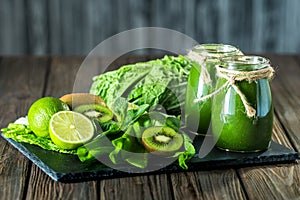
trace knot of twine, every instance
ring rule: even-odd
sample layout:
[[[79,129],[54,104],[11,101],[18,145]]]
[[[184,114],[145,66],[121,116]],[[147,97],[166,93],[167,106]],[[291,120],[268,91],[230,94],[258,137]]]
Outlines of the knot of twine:
[[[261,79],[266,78],[269,80],[273,78],[275,72],[273,68],[273,67],[270,66],[265,68],[253,71],[238,71],[222,68],[218,66],[216,66],[217,74],[218,77],[223,78],[227,80],[222,86],[213,92],[205,96],[198,98],[195,99],[194,102],[195,103],[206,100],[221,92],[221,91],[227,87],[231,86],[240,97],[245,108],[248,117],[252,117],[256,115],[256,110],[250,105],[245,96],[241,91],[236,85],[235,82],[238,81],[244,81],[244,80],[250,83]]]
[[[200,77],[205,85],[206,84],[207,84],[211,82],[212,81],[210,77],[210,75],[206,67],[206,64],[205,64],[207,57],[203,55],[201,55],[191,50],[191,51],[188,52],[187,57],[193,61],[199,63],[201,66],[201,77]]]

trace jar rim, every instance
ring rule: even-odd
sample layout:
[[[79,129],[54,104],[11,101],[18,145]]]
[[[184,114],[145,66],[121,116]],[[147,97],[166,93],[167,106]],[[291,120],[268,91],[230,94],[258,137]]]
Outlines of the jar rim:
[[[237,56],[232,56],[224,57],[220,59],[220,65],[219,67],[228,69],[232,70],[245,71],[253,71],[262,69],[270,66],[270,60],[266,58],[261,56],[251,55],[235,55]]]
[[[233,54],[240,51],[237,47],[231,45],[225,44],[219,43],[221,44],[215,43],[208,43],[206,44],[201,44],[197,45],[192,48],[192,51],[194,51],[198,53],[206,53],[213,56],[213,55],[224,54]]]

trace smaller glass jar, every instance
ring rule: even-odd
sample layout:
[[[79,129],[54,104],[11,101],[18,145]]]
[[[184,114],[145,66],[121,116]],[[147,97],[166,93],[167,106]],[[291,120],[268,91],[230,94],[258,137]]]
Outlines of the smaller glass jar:
[[[212,130],[214,139],[217,147],[228,151],[247,152],[253,152],[262,151],[268,149],[271,140],[273,123],[273,107],[271,91],[269,84],[269,80],[273,76],[274,70],[270,65],[270,61],[265,58],[257,56],[235,56],[221,59],[220,66],[217,67],[217,73],[218,79],[215,91],[220,90],[215,95],[213,99],[212,110]]]
[[[196,102],[194,101],[198,99],[211,93],[215,86],[216,82],[215,72],[215,67],[219,62],[222,57],[238,55],[242,55],[242,52],[237,48],[233,46],[224,44],[202,44],[194,46],[191,50],[186,57],[192,61],[192,65],[188,79],[187,89],[186,90],[185,113],[185,121],[187,129],[193,132],[196,132],[201,135],[205,135],[209,127],[211,120],[211,112],[212,98]]]

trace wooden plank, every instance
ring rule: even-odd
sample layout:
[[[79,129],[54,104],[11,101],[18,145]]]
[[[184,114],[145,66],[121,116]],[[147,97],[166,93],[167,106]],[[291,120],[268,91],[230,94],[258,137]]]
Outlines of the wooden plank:
[[[220,12],[220,16],[218,23],[218,41],[222,43],[228,43],[235,46],[239,48],[244,52],[249,52],[253,45],[252,38],[254,30],[252,21],[255,9],[253,5],[253,1],[227,0],[223,1],[218,1],[218,8]]]
[[[6,200],[7,199],[22,199],[25,191],[26,185],[26,176],[28,175],[28,171],[30,166],[29,161],[20,153],[16,150],[10,145],[1,138],[0,141],[0,176],[1,180],[0,185],[1,189],[0,190],[0,199]],[[1,108],[0,111],[4,111]]]
[[[34,199],[38,200],[45,199],[65,199],[63,200],[71,199],[69,200],[76,199],[97,199],[97,192],[96,187],[97,183],[96,181],[79,183],[66,184],[53,181],[50,177],[46,175],[34,164],[32,167],[31,173],[28,190],[27,194],[26,199]]]
[[[77,72],[83,60],[83,58],[79,57],[74,57],[71,56],[67,57],[54,57],[52,60],[51,67],[49,73],[48,79],[48,83],[46,87],[45,96],[53,96],[58,98],[68,93],[72,93],[75,79],[76,79]]]
[[[27,58],[13,58],[4,58],[0,64],[0,89],[0,127],[6,127],[8,123],[13,121],[19,117],[25,116],[30,105],[34,100],[42,95],[44,84],[44,79],[48,62],[48,59],[44,58],[39,58],[35,59],[27,57]],[[28,173],[30,170],[30,162],[18,151],[11,145],[8,144],[4,139],[0,138],[0,199],[22,199],[26,190],[27,185],[26,184]],[[31,76],[35,73],[40,75],[38,76]]]
[[[100,0],[102,1],[94,0],[89,1],[85,1],[86,6],[84,11],[86,16],[84,24],[83,34],[84,42],[85,43],[89,43],[89,45],[85,44],[83,45],[87,45],[86,51],[83,53],[88,53],[100,43],[107,39],[115,34],[119,33],[119,30],[117,30],[119,27],[117,4],[120,2],[126,5],[126,1],[122,1]],[[127,21],[130,21],[129,17],[130,13],[127,9],[126,17]],[[88,42],[86,42],[88,36],[89,37]],[[86,33],[86,29],[89,31]]]
[[[200,43],[215,43],[219,42],[219,32],[220,27],[217,25],[219,21],[220,14],[220,10],[218,9],[217,4],[221,2],[219,1],[196,1],[195,4],[195,23],[195,34],[196,34],[194,38],[196,40]],[[212,16],[211,13],[215,13]]]
[[[294,58],[290,56],[269,56],[274,66],[279,66],[277,70],[277,75],[272,83],[272,89],[274,102],[277,115],[274,122],[273,135],[272,139],[280,144],[284,145],[292,149],[295,147],[299,152],[299,141],[294,141],[297,136],[293,130],[299,126],[298,122],[295,122],[293,118],[299,107],[296,103],[300,101],[293,102],[298,95],[296,88],[300,86],[297,83],[300,69],[297,65]],[[293,163],[291,164],[285,164],[268,166],[243,168],[238,171],[247,193],[250,199],[300,199],[300,167],[299,163]],[[283,128],[288,131],[286,133]]]
[[[249,199],[300,199],[300,167],[299,163],[292,163],[290,164],[285,164],[271,165],[259,167],[255,167],[243,168],[239,170],[240,177],[243,182],[245,188]],[[273,131],[273,140],[278,143],[286,146],[292,149],[293,148],[276,116]]]
[[[292,144],[288,138],[286,133],[284,131],[280,121],[279,120],[276,114],[274,118],[273,132],[272,136],[272,140],[289,148],[293,150],[295,150]]]
[[[41,96],[44,88],[44,80],[47,68],[48,60],[47,58],[39,57],[40,58],[28,57],[7,57],[2,60],[1,64],[0,73],[1,78],[0,81],[1,88],[0,93],[1,100],[8,102],[16,99],[20,100],[25,99],[32,100],[30,99],[35,99]],[[34,76],[35,72],[39,76]]]
[[[269,56],[273,65],[276,70],[276,75],[271,84],[273,92],[273,98],[275,107],[278,112],[278,116],[284,127],[287,131],[288,136],[292,143],[295,147],[298,152],[300,152],[300,128],[299,124],[300,116],[300,84],[299,80],[300,72],[300,65],[294,57],[290,56],[279,56]]]
[[[300,199],[300,165],[298,164],[283,164],[281,165],[264,166],[259,168],[244,168],[240,170],[241,178],[246,189],[249,199]]]
[[[198,18],[196,16],[197,11],[196,7],[197,1],[195,0],[191,0],[187,2],[186,2],[182,5],[183,9],[182,18],[182,32],[197,41],[199,40],[197,39],[202,39],[202,36],[198,35],[196,31]]]
[[[175,199],[228,199],[246,199],[246,197],[235,170],[231,169],[226,169],[222,170],[201,171],[197,172],[177,173],[171,174],[172,187],[173,189]]]
[[[26,57],[12,57],[8,58],[4,58],[1,62],[0,67],[0,84],[1,88],[0,93],[0,101],[1,105],[10,109],[11,110],[6,111],[7,115],[2,114],[2,125],[6,126],[10,122],[18,117],[25,116],[27,113],[28,109],[32,102],[41,96],[44,89],[44,80],[47,69],[47,65],[49,61],[47,58],[39,57],[40,58]],[[39,76],[34,76],[35,72]]]
[[[49,35],[48,26],[48,18],[47,1],[45,0],[35,1],[37,0],[28,0],[25,8],[27,24],[27,31],[28,35],[27,39],[28,43],[27,53],[37,55],[47,55],[49,51],[49,42],[48,33]]]
[[[61,12],[60,0],[50,0],[52,1],[47,1],[48,15],[48,34],[49,42],[48,40],[49,46],[49,54],[52,55],[62,55],[62,46],[64,45],[62,42],[62,37],[61,33],[62,27]]]
[[[80,53],[84,53],[81,50],[83,42],[85,29],[82,29],[83,22],[81,9],[84,8],[84,4],[81,4],[81,0],[73,0],[71,1],[60,1],[61,11],[60,15],[61,15],[62,26],[61,27],[61,34],[63,46],[62,47],[62,53],[66,55],[80,55]]]
[[[1,28],[0,35],[0,54],[3,55],[21,54],[25,54],[27,49],[27,44],[26,40],[27,38],[26,28],[25,7],[25,1],[11,0],[0,0],[0,30]]]
[[[238,170],[240,176],[249,199],[298,199],[300,196],[300,165],[296,163],[292,163],[290,164],[267,165],[269,166],[243,168]],[[288,139],[276,116],[273,131],[273,140],[278,143],[286,146],[293,149],[291,144]]]
[[[159,175],[143,176],[123,178],[101,181],[100,189],[101,197],[100,199],[129,199],[134,200],[145,199],[159,199],[163,200],[172,198],[167,178],[167,175]]]
[[[51,179],[42,171],[37,167],[33,165],[31,172],[32,172],[29,180],[27,196],[25,197],[28,199],[96,199],[97,197],[96,181],[86,182],[75,184],[63,184],[56,182]],[[76,73],[81,63],[82,58],[77,58],[73,57],[63,58],[57,57],[52,60],[51,65],[48,76],[45,94],[47,96],[59,97],[68,92],[72,92],[73,87],[73,83],[75,79]]]
[[[296,42],[296,38],[298,38],[298,32],[300,25],[300,17],[298,13],[299,13],[300,1],[296,0],[291,0],[293,1],[286,1],[285,4],[286,4],[284,8],[286,12],[283,12],[285,13],[281,15],[281,17],[283,21],[282,26],[279,31],[278,36],[285,39],[283,39],[277,40],[279,44],[279,48],[280,48],[282,53],[286,54],[290,53],[292,54],[299,53],[300,51],[300,47],[299,42]]]
[[[228,43],[238,46],[245,52],[251,52],[296,53],[300,51],[298,32],[300,17],[298,10],[300,4],[298,0],[283,1],[279,0],[255,0],[251,1],[229,0],[191,0],[187,1],[179,0],[173,0],[171,4],[168,0],[153,0],[149,1],[129,0],[117,1],[103,0],[99,1],[95,0],[85,1],[81,0],[49,1],[30,0],[26,1],[10,0],[0,0],[0,54],[24,54],[28,53],[41,54],[50,53],[54,55],[85,55],[100,42],[115,34],[132,28],[152,26],[168,28],[185,33],[201,43],[216,42]],[[145,40],[145,36],[141,39]]]
[[[255,27],[255,31],[253,33],[253,40],[252,38],[253,44],[253,52],[259,52],[257,53],[267,52],[271,52],[275,49],[278,49],[278,33],[281,28],[277,25],[282,22],[281,18],[279,13],[281,13],[284,6],[285,2],[278,0],[273,1],[267,0],[262,1],[258,0],[253,0],[253,10],[254,12],[252,16],[253,20],[253,27]],[[265,33],[268,32],[268,34]]]

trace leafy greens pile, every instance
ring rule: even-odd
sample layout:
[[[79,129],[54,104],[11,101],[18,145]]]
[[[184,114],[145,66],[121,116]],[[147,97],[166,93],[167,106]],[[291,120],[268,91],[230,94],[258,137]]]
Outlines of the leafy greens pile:
[[[180,55],[176,57],[172,56],[165,56],[164,58],[123,66],[118,70],[107,72],[98,76],[94,77],[92,87],[91,85],[90,93],[100,96],[109,106],[113,103],[115,99],[122,96],[128,99],[128,101],[136,105],[141,105],[146,104],[150,105],[150,109],[154,109],[159,105],[163,107],[168,113],[176,116],[181,114],[181,106],[184,106],[186,86],[190,68],[192,63],[183,56]]]
[[[145,112],[148,108],[147,103],[134,109],[128,109],[128,101],[124,98],[120,97],[113,104],[112,109],[116,116],[117,121],[112,120],[108,122],[100,124],[102,132],[95,138],[91,142],[79,147],[77,152],[80,160],[84,162],[92,160],[108,155],[110,161],[114,164],[128,164],[140,168],[144,168],[148,166],[149,157],[150,155],[144,147],[141,141],[142,134],[144,130],[151,126],[167,126],[182,133],[184,140],[184,144],[180,151],[176,152],[168,158],[178,158],[179,164],[182,168],[187,169],[186,161],[190,160],[195,155],[195,150],[189,137],[183,132],[180,129],[181,122],[179,118],[159,112],[154,111],[150,112]]]
[[[126,164],[144,169],[149,165],[151,158],[151,154],[146,150],[141,141],[142,134],[148,127],[155,126],[167,126],[182,134],[184,140],[182,148],[167,157],[177,159],[180,166],[184,169],[188,169],[186,162],[194,156],[195,150],[191,139],[181,130],[181,107],[184,103],[187,80],[191,64],[184,56],[172,57],[174,56],[166,56],[163,58],[124,66],[117,70],[104,73],[94,78],[90,93],[101,96],[115,115],[114,119],[104,123],[95,120],[93,121],[96,127],[96,135],[93,140],[75,150],[65,150],[60,148],[53,143],[50,138],[42,138],[38,137],[32,132],[27,124],[22,124],[10,123],[8,127],[1,129],[3,135],[16,141],[37,145],[44,149],[55,151],[62,153],[77,154],[78,158],[83,162],[92,161],[98,158],[106,157],[111,163],[119,165]]]
[[[109,106],[118,117],[116,109],[117,108],[111,105],[116,104],[115,100],[124,97],[127,101],[144,109],[149,113],[139,112],[140,116],[134,115],[134,120],[129,112],[125,117],[124,110],[118,113],[124,117],[119,117],[119,131],[123,132],[122,136],[112,140],[111,145],[115,147],[103,149],[105,145],[100,142],[104,142],[103,135],[111,136],[116,131],[115,126],[101,134],[93,141],[78,150],[79,158],[83,161],[88,160],[101,155],[106,150],[110,151],[109,156],[110,160],[116,165],[121,160],[138,167],[143,168],[147,165],[147,153],[140,140],[143,130],[150,126],[169,126],[179,132],[181,120],[180,122],[181,109],[185,102],[186,86],[189,73],[192,63],[183,56],[173,57],[175,56],[165,56],[164,58],[123,66],[117,70],[104,73],[98,76],[94,77],[92,87],[91,85],[90,93],[100,96]],[[184,148],[172,156],[178,158],[179,164],[182,168],[187,169],[185,162],[193,157],[195,150],[190,139],[186,134],[182,133],[184,138]],[[135,157],[125,152],[136,152]],[[156,111],[165,111],[166,113]],[[146,109],[145,105],[148,105]]]

